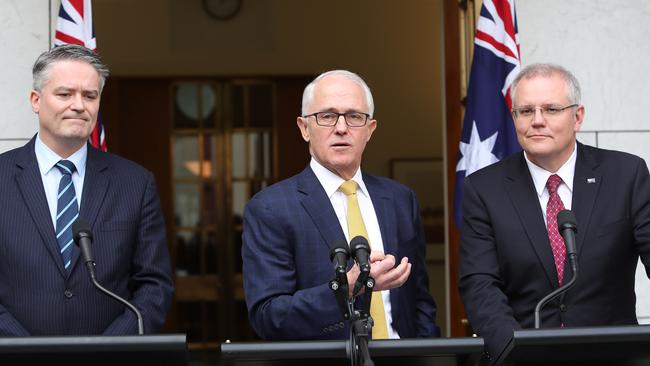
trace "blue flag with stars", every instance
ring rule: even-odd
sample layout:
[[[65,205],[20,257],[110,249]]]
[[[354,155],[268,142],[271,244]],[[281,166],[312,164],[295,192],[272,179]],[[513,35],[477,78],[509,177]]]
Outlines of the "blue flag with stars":
[[[511,113],[510,86],[520,68],[519,48],[514,0],[485,0],[482,6],[474,42],[474,52],[466,101],[466,108],[459,150],[459,158],[456,168],[456,178],[454,204],[454,217],[457,225],[460,226],[462,215],[461,207],[464,178],[477,170],[496,162],[513,153],[522,150],[517,140]]]

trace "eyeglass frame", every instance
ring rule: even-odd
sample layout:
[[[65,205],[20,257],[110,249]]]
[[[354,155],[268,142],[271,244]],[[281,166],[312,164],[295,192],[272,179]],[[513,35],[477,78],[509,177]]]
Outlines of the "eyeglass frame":
[[[557,107],[554,105],[536,106],[532,107],[534,111],[530,118],[531,120],[535,118],[535,116],[538,109],[544,119],[550,117],[547,114],[549,109],[557,109],[557,114],[551,114],[550,116],[553,117],[557,116],[566,110],[570,108],[580,107],[580,104],[572,104],[562,107]],[[530,108],[530,107],[521,107],[519,108],[513,108],[511,112],[514,120],[518,119],[519,114],[521,109]]]
[[[313,116],[315,118],[317,126],[328,127],[333,127],[337,125],[340,118],[342,115],[345,122],[348,127],[362,127],[366,126],[371,116],[367,113],[355,111],[351,111],[343,113],[336,112],[332,111],[321,111],[317,112],[307,115],[303,115],[302,118],[308,118]],[[351,113],[364,115],[366,117],[362,125],[351,125],[347,119],[346,114],[353,114]],[[322,114],[324,113],[336,114],[337,118],[333,124],[321,124],[319,121],[318,114]]]

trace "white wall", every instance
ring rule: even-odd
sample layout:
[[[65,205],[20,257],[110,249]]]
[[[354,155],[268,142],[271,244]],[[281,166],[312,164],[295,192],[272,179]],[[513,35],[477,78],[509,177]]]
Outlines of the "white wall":
[[[37,118],[31,110],[28,99],[32,81],[31,70],[34,61],[39,54],[49,48],[50,40],[50,1],[36,0],[0,0],[0,46],[2,53],[0,60],[0,79],[2,83],[0,89],[0,109],[3,113],[0,117],[0,152],[22,145],[31,138],[37,130]]]
[[[581,83],[586,114],[583,130],[579,137],[582,142],[596,146],[630,152],[650,160],[650,125],[647,120],[647,100],[650,95],[650,79],[647,72],[650,44],[647,40],[650,30],[650,1],[642,0],[571,0],[517,0],[522,65],[538,62],[552,62],[560,64],[572,71]],[[637,315],[640,322],[650,323],[650,282],[642,269],[637,271]]]

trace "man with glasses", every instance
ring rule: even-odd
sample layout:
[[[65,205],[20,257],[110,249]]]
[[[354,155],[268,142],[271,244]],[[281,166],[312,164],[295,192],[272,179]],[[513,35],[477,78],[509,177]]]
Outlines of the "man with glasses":
[[[245,209],[242,253],[245,295],[251,324],[260,337],[271,340],[292,339],[346,339],[349,335],[349,324],[344,321],[335,296],[327,284],[335,276],[329,255],[330,249],[338,240],[348,242],[357,235],[367,237],[371,247],[371,275],[375,280],[370,312],[375,324],[372,331],[372,339],[439,336],[439,329],[435,324],[436,306],[429,292],[425,263],[425,245],[418,207],[413,191],[393,181],[364,174],[360,169],[363,151],[378,123],[373,117],[374,107],[371,93],[365,82],[356,74],[342,70],[333,70],[320,75],[304,89],[301,115],[296,121],[303,138],[308,143],[312,159],[308,167],[298,175],[267,188],[253,197]],[[347,281],[352,290],[360,270],[355,265],[348,268]]]
[[[625,153],[594,148],[577,142],[576,135],[583,122],[585,108],[580,103],[580,87],[575,77],[561,66],[550,64],[534,64],[523,69],[513,82],[511,92],[513,107],[512,114],[518,140],[524,151],[474,173],[466,179],[464,188],[459,285],[469,320],[475,332],[484,337],[489,355],[496,360],[516,329],[534,327],[534,308],[538,301],[573,277],[572,269],[566,258],[566,248],[557,228],[556,213],[562,209],[572,210],[577,220],[576,240],[579,275],[571,290],[545,306],[541,313],[541,327],[561,327],[636,324],[634,283],[636,265],[640,255],[648,273],[650,262],[650,181],[646,164],[641,158]]]

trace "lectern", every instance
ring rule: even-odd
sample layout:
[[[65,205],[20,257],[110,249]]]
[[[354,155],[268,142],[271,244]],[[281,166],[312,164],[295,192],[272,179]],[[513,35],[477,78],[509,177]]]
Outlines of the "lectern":
[[[500,361],[507,365],[614,365],[618,366],[633,365],[650,365],[650,326],[633,326],[611,326],[544,329],[531,329],[515,331],[513,337],[503,353]]]
[[[122,336],[73,336],[0,338],[0,365],[48,365],[85,366],[137,366],[148,365],[187,366],[186,338],[184,334],[166,335]]]
[[[221,343],[221,356],[226,365],[240,366],[247,365],[298,365],[321,366],[349,365],[349,346],[350,342],[342,340],[325,341],[265,342],[227,343]],[[416,366],[435,365],[448,366],[459,365],[477,365],[483,351],[483,338],[432,338],[430,339],[409,339],[370,341],[369,346],[370,354],[376,366],[389,365],[412,365]]]

